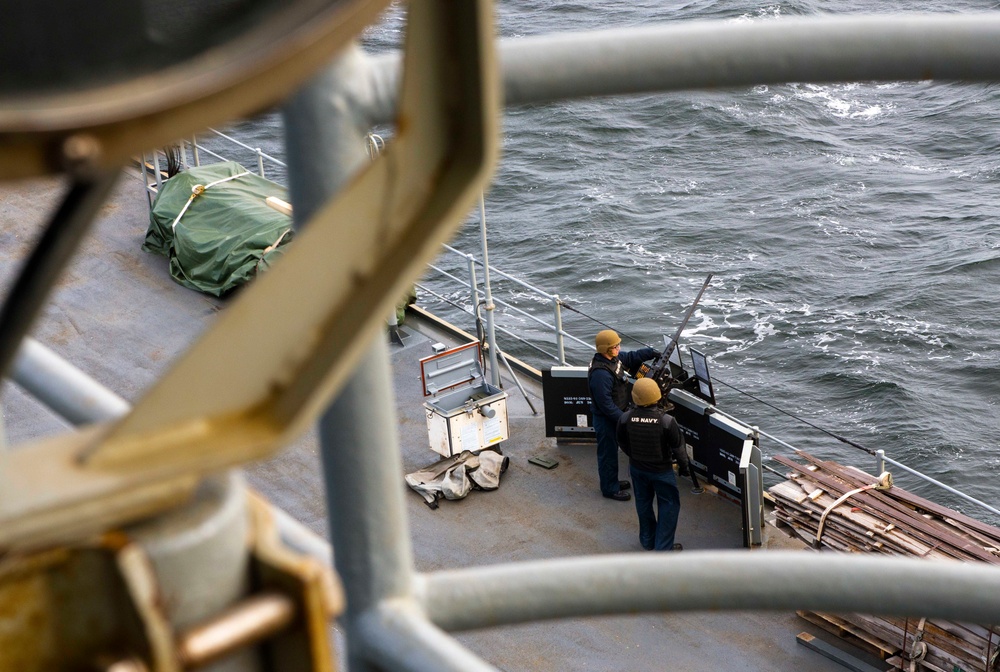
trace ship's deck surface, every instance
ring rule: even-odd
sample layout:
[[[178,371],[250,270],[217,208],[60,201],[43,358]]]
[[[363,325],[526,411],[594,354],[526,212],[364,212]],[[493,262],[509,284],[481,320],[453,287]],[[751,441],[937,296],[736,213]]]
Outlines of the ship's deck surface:
[[[406,491],[414,558],[418,571],[587,554],[640,552],[634,506],[600,497],[593,445],[559,445],[544,436],[544,417],[534,415],[505,373],[511,438],[502,446],[511,463],[497,492],[473,492],[468,498],[430,509],[416,493]],[[137,177],[126,175],[59,286],[34,332],[35,337],[127,400],[134,401],[226,304],[171,282],[165,259],[139,250],[147,225],[147,201]],[[663,613],[546,622],[457,635],[461,642],[503,670],[839,670],[844,668],[796,643],[795,634],[805,631],[832,639],[792,613]],[[245,466],[248,483],[317,533],[327,538],[325,503],[316,432],[309,432],[269,461]],[[406,473],[439,459],[429,450],[418,359],[432,354],[431,343],[455,341],[426,322],[407,321],[405,346],[390,346],[403,467]],[[53,182],[26,182],[0,186],[0,283],[9,288],[18,263],[38,235],[46,216],[55,208],[63,186]],[[708,494],[693,495],[685,482],[681,489],[682,507],[677,537],[687,553],[723,549],[742,554],[739,507]],[[8,382],[3,387],[3,415],[11,445],[67,429],[66,424]],[[534,454],[558,460],[558,468],[547,470],[527,462]],[[540,386],[522,375],[537,409],[542,410]],[[620,474],[627,477],[627,463],[622,455]],[[399,487],[406,488],[400,472]]]

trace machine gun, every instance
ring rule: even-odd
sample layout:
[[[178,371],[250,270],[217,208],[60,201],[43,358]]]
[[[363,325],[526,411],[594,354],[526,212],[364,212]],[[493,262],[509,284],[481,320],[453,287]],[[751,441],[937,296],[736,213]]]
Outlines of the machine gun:
[[[678,381],[671,375],[670,366],[670,359],[677,347],[681,333],[695,310],[711,280],[714,274],[709,273],[694,301],[687,311],[672,339],[666,346],[662,354],[649,366],[643,365],[637,373],[636,378],[648,377],[655,381],[660,387],[663,403],[668,404],[667,397],[670,390]],[[699,494],[704,491],[696,476],[693,465],[689,465],[689,473],[692,483],[692,492]]]
[[[677,347],[680,336],[699,303],[714,274],[709,273],[694,301],[687,311],[673,337],[666,346],[662,354],[649,366],[643,365],[636,374],[636,378],[652,378],[659,386],[663,397],[665,400],[671,388],[679,382],[671,375],[670,364],[670,359]]]

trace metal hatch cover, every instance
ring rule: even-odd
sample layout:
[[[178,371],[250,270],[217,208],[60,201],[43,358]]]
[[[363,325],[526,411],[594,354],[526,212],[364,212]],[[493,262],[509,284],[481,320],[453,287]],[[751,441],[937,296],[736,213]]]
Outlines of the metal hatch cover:
[[[420,360],[421,378],[424,397],[431,396],[475,381],[484,377],[484,364],[478,342],[474,341],[425,358]]]

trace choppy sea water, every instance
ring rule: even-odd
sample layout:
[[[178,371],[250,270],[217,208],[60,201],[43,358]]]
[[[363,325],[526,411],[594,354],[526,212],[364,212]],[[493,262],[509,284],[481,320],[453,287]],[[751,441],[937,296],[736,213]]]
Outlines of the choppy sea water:
[[[501,160],[485,199],[491,264],[561,298],[592,320],[564,310],[565,329],[587,340],[607,323],[626,336],[625,346],[662,342],[662,334],[671,334],[708,272],[715,276],[681,341],[709,354],[720,406],[804,450],[873,470],[875,459],[733,389],[741,390],[873,450],[877,449],[995,506],[1000,505],[1000,417],[1000,316],[994,296],[1000,286],[1000,232],[996,224],[1000,193],[1000,85],[920,83],[757,86],[746,90],[675,93],[568,102],[505,111]],[[890,2],[634,2],[525,0],[497,4],[497,26],[501,38],[687,20],[768,21],[823,12],[940,11],[938,3]],[[280,156],[280,120],[275,116],[243,123],[237,131]],[[363,44],[373,52],[394,48],[402,37],[402,10],[393,9]],[[494,275],[496,295],[550,321],[551,305]],[[430,308],[468,323],[453,305],[471,306],[468,293],[428,278],[421,280],[448,300],[422,299]],[[552,343],[545,329],[504,308],[497,324]],[[896,472],[902,486],[988,520],[953,497]],[[474,211],[452,244],[479,257],[479,214]],[[499,347],[543,367],[553,363],[501,334]],[[949,3],[949,11],[995,10],[997,3]],[[783,446],[764,440],[764,455],[789,452]],[[460,271],[465,265],[445,255],[439,264]],[[590,354],[576,349],[571,363],[585,364]]]

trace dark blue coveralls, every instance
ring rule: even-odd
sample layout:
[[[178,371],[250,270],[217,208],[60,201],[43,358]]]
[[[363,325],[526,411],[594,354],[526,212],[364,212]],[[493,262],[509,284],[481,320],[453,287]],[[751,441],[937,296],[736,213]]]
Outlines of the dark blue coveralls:
[[[611,497],[619,491],[618,460],[618,445],[616,437],[617,422],[628,404],[629,394],[625,371],[634,376],[641,364],[658,356],[659,352],[652,348],[642,348],[634,351],[622,352],[610,360],[600,353],[595,353],[588,374],[588,382],[591,395],[591,408],[597,443],[597,460],[601,494],[606,497]]]

